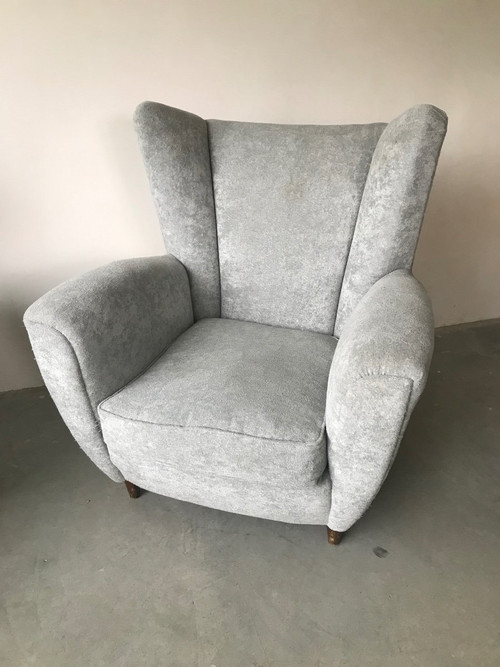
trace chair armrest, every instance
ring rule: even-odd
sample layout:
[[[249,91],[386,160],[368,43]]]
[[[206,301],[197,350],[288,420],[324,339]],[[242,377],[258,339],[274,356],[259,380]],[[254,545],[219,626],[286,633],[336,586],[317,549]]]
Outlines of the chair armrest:
[[[71,433],[90,458],[111,478],[120,481],[122,476],[110,460],[101,432],[97,411],[98,404],[139,374],[194,322],[188,276],[182,264],[171,255],[157,257],[122,260],[92,271],[58,286],[37,300],[25,313],[24,320],[38,365],[48,389]]]
[[[340,337],[331,366],[327,392],[326,421],[329,466],[332,479],[332,504],[328,525],[335,530],[345,531],[366,511],[382,484],[391,466],[410,415],[425,385],[434,345],[434,328],[431,306],[425,291],[418,281],[406,270],[397,270],[376,282],[362,299],[348,320]]]

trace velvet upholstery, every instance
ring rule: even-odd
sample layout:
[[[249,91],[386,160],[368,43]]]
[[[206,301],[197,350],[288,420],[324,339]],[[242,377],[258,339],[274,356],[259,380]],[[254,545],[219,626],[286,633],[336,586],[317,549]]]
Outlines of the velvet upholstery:
[[[208,121],[219,244],[222,317],[253,321],[332,334],[341,285],[364,185],[374,149],[385,125],[317,126],[278,125]]]
[[[167,249],[176,256],[120,261],[54,288],[27,310],[25,321],[42,375],[72,434],[92,460],[114,481],[125,479],[152,491],[227,511],[298,523],[326,523],[335,531],[346,531],[371,504],[391,465],[413,408],[424,387],[433,348],[432,312],[425,292],[410,272],[423,215],[446,128],[446,114],[430,105],[415,106],[390,123],[354,126],[294,126],[208,121],[172,107],[146,102],[136,110],[136,126]]]
[[[425,385],[434,345],[433,318],[429,300],[422,286],[408,271],[398,270],[380,279],[370,288],[346,323],[335,353],[329,376],[326,410],[329,467],[332,478],[332,501],[328,525],[336,530],[344,531],[357,521],[375,497],[393,461],[408,419]]]
[[[220,316],[220,295],[218,249],[207,128],[206,122],[193,114],[160,104],[145,102],[136,109],[134,117],[140,147],[149,178],[152,193],[158,213],[166,249],[180,260],[188,272],[195,319]]]
[[[339,337],[345,322],[361,298],[378,279],[397,269],[411,269],[426,206],[440,151],[447,130],[447,117],[442,111],[431,105],[419,105],[410,109],[387,125],[376,147],[363,195],[344,277],[335,326],[335,335]]]
[[[326,438],[324,421],[327,381],[336,341],[332,336],[233,320],[216,318],[199,321],[178,338],[149,369],[99,406],[99,417],[111,459],[120,470],[140,471],[149,489],[149,474],[161,479],[163,471],[178,471],[192,478],[191,483],[203,487],[207,504],[217,485],[205,483],[205,477],[238,480],[243,484],[255,482],[286,490],[314,488],[323,477],[327,464]],[[281,518],[287,502],[282,500],[281,514],[273,518]],[[272,516],[271,507],[266,514]]]
[[[103,440],[97,410],[99,402],[114,392],[141,372],[181,333],[193,323],[191,299],[186,271],[176,258],[169,256],[122,260],[90,272],[56,287],[38,300],[26,311],[24,319],[42,376],[61,414],[76,440],[95,463],[115,480],[121,480],[122,476],[109,459],[106,445]]]

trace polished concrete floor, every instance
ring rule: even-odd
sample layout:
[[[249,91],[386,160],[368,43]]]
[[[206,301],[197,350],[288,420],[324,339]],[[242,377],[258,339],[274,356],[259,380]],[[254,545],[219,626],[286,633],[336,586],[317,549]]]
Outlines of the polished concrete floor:
[[[149,494],[132,501],[123,487],[106,479],[76,447],[43,388],[5,393],[0,397],[1,481],[0,536],[0,664],[7,667],[37,665],[52,667],[103,666],[289,667],[500,666],[500,321],[485,325],[438,330],[436,352],[427,389],[414,414],[392,472],[370,510],[349,533],[340,547],[328,546],[324,527],[294,526],[228,514]]]

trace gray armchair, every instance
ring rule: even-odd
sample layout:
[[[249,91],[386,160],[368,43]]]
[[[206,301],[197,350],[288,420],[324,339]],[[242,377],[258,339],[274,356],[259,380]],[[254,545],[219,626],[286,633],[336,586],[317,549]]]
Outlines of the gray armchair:
[[[428,297],[410,272],[423,215],[447,123],[445,113],[430,105],[416,106],[388,124],[337,126],[300,126],[211,121],[154,102],[140,105],[134,117],[168,252],[167,256],[118,261],[55,288],[26,310],[25,322],[42,376],[65,422],[85,453],[115,482],[125,481],[132,498],[142,489],[223,510],[293,523],[327,524],[329,542],[335,544],[370,505],[389,470],[411,412],[424,387],[433,348],[433,320]]]

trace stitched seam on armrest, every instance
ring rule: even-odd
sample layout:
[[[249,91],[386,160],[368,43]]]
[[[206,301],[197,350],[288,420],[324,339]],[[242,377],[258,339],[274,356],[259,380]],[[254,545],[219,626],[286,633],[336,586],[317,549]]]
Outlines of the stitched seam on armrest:
[[[413,394],[414,388],[414,384],[412,380],[408,394],[408,397],[403,417],[398,433],[398,437],[396,443],[391,463],[394,461],[395,453],[404,434],[404,427],[408,417],[409,408],[410,404]]]
[[[75,360],[81,382],[83,386],[88,405],[93,416],[95,423],[104,442],[104,439],[97,411],[103,402],[123,391],[127,386],[139,378],[158,360],[183,332],[172,341],[163,347],[159,354],[138,373],[121,387],[111,394],[103,399],[99,402],[96,409],[94,409],[90,400],[89,394],[79,359],[69,338],[61,331],[53,325],[33,320],[26,320],[26,323],[32,324],[50,329],[61,335],[65,339],[68,344],[72,354]],[[109,411],[103,410],[110,414],[114,414]],[[119,417],[122,415],[114,415]]]
[[[91,412],[93,414],[95,423],[102,437],[102,432],[99,419],[96,411],[93,407],[90,398],[88,390],[81,367],[78,357],[71,342],[67,336],[55,326],[46,323],[33,320],[27,320],[28,324],[33,324],[51,329],[62,336],[68,344],[72,354],[75,360],[79,375],[80,380],[83,386],[85,395]]]
[[[413,378],[403,375],[392,374],[386,373],[379,373],[377,372],[371,373],[368,372],[363,375],[359,376],[355,381],[373,377],[385,377],[408,381],[410,384],[408,398],[404,414],[399,431],[398,442],[399,442],[402,436],[403,427],[407,420],[409,408],[414,392],[415,386],[415,382]]]
[[[414,382],[413,378],[406,375],[401,375],[392,373],[388,373],[376,371],[372,372],[371,371],[367,371],[355,378],[356,380],[360,380],[369,377],[389,377],[408,380],[409,381]]]
[[[410,390],[410,399],[414,392],[415,383],[414,379],[408,376],[389,373],[379,372],[366,372],[355,379],[355,382],[368,378],[387,377],[396,379],[405,380],[411,383]]]
[[[372,377],[388,377],[401,380],[404,380],[410,383],[408,394],[404,411],[401,419],[393,449],[385,472],[375,492],[374,492],[368,505],[369,506],[380,490],[391,468],[397,454],[398,448],[404,433],[405,425],[407,421],[410,405],[414,390],[414,380],[406,376],[381,373],[368,373],[355,379],[355,381]],[[334,473],[332,470],[330,474],[332,481],[332,491],[333,493],[334,477]]]
[[[391,455],[388,461],[387,466],[380,481],[372,495],[367,507],[369,507],[381,489],[386,479],[395,460],[404,432],[404,428],[407,421],[408,413],[414,387],[413,381],[408,377],[394,375],[396,376],[388,376],[400,379],[405,379],[411,382],[404,412],[399,425],[398,434],[392,449]],[[332,474],[332,493],[333,491],[334,478]]]

